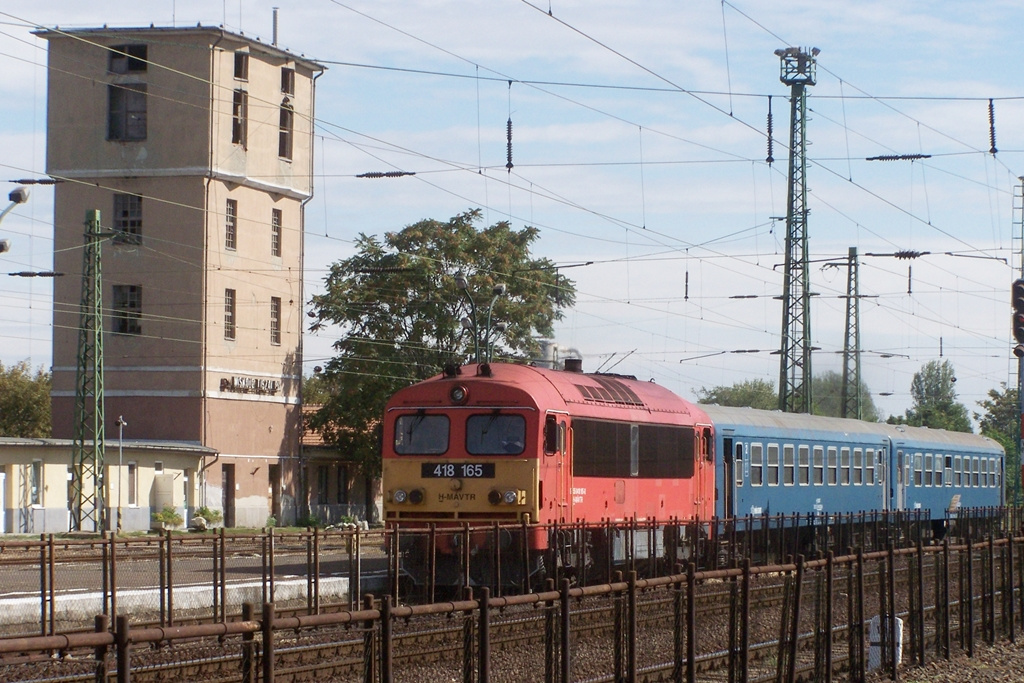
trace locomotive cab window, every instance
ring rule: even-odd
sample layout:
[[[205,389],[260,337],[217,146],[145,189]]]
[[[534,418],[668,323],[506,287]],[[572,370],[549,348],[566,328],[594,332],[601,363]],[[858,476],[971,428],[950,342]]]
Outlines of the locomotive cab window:
[[[548,415],[545,420],[544,435],[544,450],[546,454],[554,454],[559,450],[558,443],[559,430],[556,415]]]
[[[446,452],[448,448],[449,432],[449,420],[447,416],[437,415],[416,414],[399,416],[395,423],[394,449],[396,453],[404,455],[416,455],[439,454]]]
[[[522,453],[525,448],[525,420],[523,416],[495,413],[484,415],[473,415],[468,418],[466,425],[466,451],[473,455],[513,455]]]

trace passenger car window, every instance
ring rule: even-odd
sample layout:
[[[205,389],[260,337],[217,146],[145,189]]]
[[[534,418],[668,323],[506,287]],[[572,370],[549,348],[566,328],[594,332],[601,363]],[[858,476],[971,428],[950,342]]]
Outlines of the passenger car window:
[[[396,420],[395,426],[394,449],[396,453],[405,455],[426,454],[438,454],[446,452],[448,448],[449,432],[449,421],[447,416],[437,415],[416,414],[399,416]]]
[[[473,415],[468,418],[466,428],[466,448],[468,453],[475,455],[509,455],[522,453],[525,448],[525,419],[519,415],[494,413],[482,415]]]

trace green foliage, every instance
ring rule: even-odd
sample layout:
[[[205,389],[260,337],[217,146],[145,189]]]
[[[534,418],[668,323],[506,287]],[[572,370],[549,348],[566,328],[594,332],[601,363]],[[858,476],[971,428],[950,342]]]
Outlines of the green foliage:
[[[906,424],[953,431],[973,432],[966,406],[956,401],[956,394],[954,386],[956,379],[952,364],[947,360],[941,361],[933,360],[928,362],[914,375],[911,385],[912,407],[906,410]]]
[[[215,524],[220,522],[223,518],[222,511],[211,509],[205,506],[201,506],[193,513],[194,517],[202,518],[209,524]]]
[[[1021,417],[1018,390],[1009,388],[1003,382],[1000,389],[990,389],[986,400],[977,403],[984,410],[984,414],[974,413],[974,417],[979,423],[980,433],[998,442],[1005,450],[1007,459],[1005,469],[1006,474],[1007,500],[1009,504],[1021,504],[1022,498],[1020,472],[1020,456],[1018,444]]]
[[[310,514],[296,520],[296,527],[313,528],[323,528],[323,523],[317,515]]]
[[[471,210],[446,221],[424,220],[379,238],[362,234],[356,239],[357,254],[333,264],[325,281],[325,292],[312,298],[313,332],[335,325],[342,335],[333,345],[338,354],[325,364],[322,377],[324,406],[309,420],[309,427],[320,432],[326,443],[338,449],[369,477],[380,475],[381,418],[387,399],[398,389],[438,373],[445,364],[469,362],[473,357],[474,337],[459,321],[472,313],[466,293],[457,288],[454,275],[461,271],[469,282],[468,292],[476,301],[479,327],[483,332],[494,285],[507,284],[507,294],[494,300],[492,320],[507,323],[507,329],[492,335],[495,360],[527,359],[538,351],[535,335],[551,335],[553,322],[561,317],[559,307],[573,305],[576,293],[572,281],[560,276],[551,260],[530,258],[530,248],[539,232],[530,226],[516,232],[505,221],[479,230],[480,210]]]
[[[28,361],[22,361],[6,368],[0,362],[0,437],[46,438],[51,436],[51,410],[50,401],[51,375],[40,368],[33,374]]]
[[[715,386],[710,389],[703,387],[698,391],[698,402],[705,404],[715,404],[724,406],[749,407],[766,410],[773,410],[778,408],[778,394],[772,381],[759,379],[741,381],[731,386]]]
[[[184,521],[182,516],[178,514],[175,508],[166,504],[160,512],[152,512],[151,517],[152,521],[158,524],[172,528],[180,526]]]
[[[765,410],[778,410],[778,394],[773,381],[758,379],[741,381],[731,386],[716,386],[709,389],[702,387],[698,392],[698,402],[705,404],[716,404],[724,406],[749,407]],[[830,371],[814,377],[812,387],[814,406],[814,414],[837,417],[842,415],[842,376],[840,372]],[[862,419],[868,421],[878,421],[878,415],[869,390],[862,382],[860,387],[862,406]]]
[[[814,414],[835,417],[842,417],[842,389],[843,377],[842,373],[834,371],[828,371],[814,376],[812,387]],[[877,422],[879,418],[878,412],[868,388],[862,381],[859,386],[861,406],[861,414],[860,419],[871,422]]]
[[[267,528],[273,528],[277,526],[277,520],[275,515],[269,515],[266,520],[264,527]]]
[[[302,403],[305,405],[323,405],[329,400],[333,392],[331,384],[325,376],[319,373],[303,378],[302,391]]]

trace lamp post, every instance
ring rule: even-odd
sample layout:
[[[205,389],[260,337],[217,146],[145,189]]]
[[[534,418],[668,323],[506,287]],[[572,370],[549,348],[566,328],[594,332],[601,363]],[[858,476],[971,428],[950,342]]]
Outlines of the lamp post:
[[[118,482],[118,503],[116,531],[119,535],[122,530],[122,489],[124,480],[123,469],[123,430],[127,423],[122,416],[119,415],[117,422],[119,429],[119,440],[118,445],[119,459]]]
[[[462,318],[461,323],[463,328],[471,332],[473,336],[474,346],[474,359],[477,364],[481,364],[481,346],[483,346],[483,362],[490,363],[493,350],[492,332],[503,332],[506,328],[506,324],[502,322],[496,322],[492,327],[492,319],[493,307],[498,299],[506,293],[507,289],[504,283],[495,284],[491,291],[492,297],[486,308],[486,323],[483,331],[482,344],[476,304],[469,290],[469,281],[462,271],[458,271],[455,276],[455,283],[458,289],[465,295],[470,307],[470,315]]]
[[[0,213],[0,222],[15,206],[27,202],[29,197],[29,191],[27,188],[18,186],[9,193],[9,199],[11,203]],[[0,253],[7,252],[10,248],[10,241],[5,239],[0,239]]]

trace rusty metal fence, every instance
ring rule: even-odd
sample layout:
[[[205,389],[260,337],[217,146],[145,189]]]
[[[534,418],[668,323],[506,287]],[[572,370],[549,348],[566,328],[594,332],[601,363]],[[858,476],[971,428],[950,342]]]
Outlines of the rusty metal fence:
[[[865,681],[872,670],[895,680],[905,669],[941,659],[972,655],[985,645],[1018,638],[1024,623],[1024,536],[991,537],[978,543],[924,545],[809,559],[755,567],[746,559],[739,566],[701,571],[691,562],[684,572],[641,580],[635,572],[598,586],[572,586],[568,578],[538,593],[497,597],[486,586],[455,601],[416,606],[395,605],[390,597],[365,597],[360,609],[285,616],[274,602],[265,602],[259,614],[249,602],[237,619],[208,624],[140,627],[121,614],[111,628],[106,616],[96,616],[93,632],[0,639],[0,679],[7,681],[264,681],[348,681],[368,683],[444,680],[484,683],[491,681],[730,681]]]

